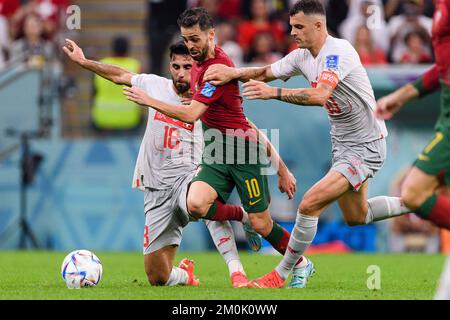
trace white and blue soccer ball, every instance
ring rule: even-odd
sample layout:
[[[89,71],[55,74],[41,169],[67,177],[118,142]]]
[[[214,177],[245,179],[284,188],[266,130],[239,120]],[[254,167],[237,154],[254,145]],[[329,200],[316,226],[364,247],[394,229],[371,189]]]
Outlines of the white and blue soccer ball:
[[[96,286],[99,282],[102,276],[102,265],[99,259],[93,252],[86,250],[75,250],[68,254],[63,261],[61,268],[61,274],[66,283],[67,287],[70,289]]]

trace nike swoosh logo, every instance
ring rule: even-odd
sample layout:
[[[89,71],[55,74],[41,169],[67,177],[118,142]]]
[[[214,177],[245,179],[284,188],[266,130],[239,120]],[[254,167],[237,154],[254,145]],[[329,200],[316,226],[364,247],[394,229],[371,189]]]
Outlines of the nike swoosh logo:
[[[430,160],[429,157],[426,156],[422,154],[419,154],[418,159],[424,161],[428,161]]]
[[[253,201],[249,201],[249,205],[252,206],[261,201],[262,199],[261,197],[259,200]]]

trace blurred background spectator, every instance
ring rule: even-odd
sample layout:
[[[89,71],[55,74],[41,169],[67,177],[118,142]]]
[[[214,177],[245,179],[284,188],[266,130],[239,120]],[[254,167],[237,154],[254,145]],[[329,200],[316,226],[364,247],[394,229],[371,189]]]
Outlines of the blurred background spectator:
[[[363,65],[387,64],[387,59],[384,51],[375,45],[371,36],[371,32],[364,24],[357,29],[355,36],[354,46],[360,57],[361,61]]]
[[[431,63],[433,60],[431,55],[429,46],[430,40],[427,34],[423,32],[415,31],[415,30],[410,32],[406,35],[404,40],[406,47],[400,59],[400,63],[411,64]]]
[[[138,134],[139,127],[142,123],[142,108],[132,102],[128,101],[122,93],[122,86],[113,83],[95,74],[94,81],[94,95],[92,111],[92,122],[95,129],[100,133],[107,134],[116,133],[120,134],[127,133],[133,133]],[[129,42],[127,38],[122,36],[118,36],[113,39],[112,46],[112,56],[101,59],[101,62],[119,66],[134,73],[140,73],[141,69],[140,62],[129,56]]]
[[[405,0],[403,4],[403,11],[402,13],[391,18],[388,25],[388,29],[391,41],[390,52],[391,60],[396,63],[400,62],[404,53],[408,50],[405,41],[406,35],[413,31],[419,32],[428,36],[429,40],[431,36],[432,19],[422,14],[424,10],[424,0]],[[430,46],[430,42],[428,39],[426,45]]]
[[[21,6],[21,2],[18,0],[0,0],[0,15],[2,15],[8,19],[10,19],[20,7]]]
[[[31,67],[42,67],[46,62],[51,63],[55,63],[56,56],[55,55],[55,48],[53,43],[45,39],[45,35],[44,22],[38,14],[34,13],[30,13],[24,17],[22,33],[18,35],[18,39],[12,43],[11,50],[11,54],[12,60],[16,61],[19,60],[28,62]]]
[[[273,35],[269,32],[259,32],[254,35],[250,51],[249,52],[245,61],[249,63],[256,64],[264,65],[271,64],[282,58],[284,56],[279,52],[277,51]]]
[[[354,45],[355,45],[356,34],[358,31],[360,26],[364,25],[369,28],[371,37],[375,47],[386,52],[389,47],[389,39],[386,37],[387,31],[381,0],[352,0],[350,3],[349,11],[345,20],[340,25],[338,28],[340,37],[344,38]]]
[[[392,16],[399,15],[403,13],[406,9],[405,8],[407,5],[405,0],[383,0],[384,9],[384,13],[387,21],[389,21]],[[433,1],[435,0],[424,0],[423,3],[424,9],[423,11],[426,16],[431,18],[433,14],[434,10],[434,6]]]
[[[243,62],[243,53],[241,47],[234,41],[235,37],[235,30],[232,24],[225,21],[220,23],[216,27],[216,42],[218,46],[222,48],[225,52],[231,59],[236,66],[241,66]]]
[[[43,33],[47,39],[52,39],[59,32],[61,25],[61,21],[63,14],[65,14],[66,9],[69,4],[69,0],[28,0],[30,1],[25,1],[21,7],[17,9],[11,19],[11,34],[14,39],[21,36],[20,35],[23,31],[23,26],[25,18],[30,14],[33,13],[37,14],[43,21]]]
[[[232,22],[240,19],[241,15],[241,0],[222,0],[220,1],[214,0],[218,2],[217,10],[217,14],[221,21],[232,21]]]
[[[237,40],[243,51],[245,56],[250,53],[252,44],[256,35],[260,32],[267,32],[272,34],[276,50],[283,51],[285,50],[285,39],[286,41],[285,32],[282,23],[276,20],[271,20],[269,14],[269,8],[265,0],[252,0],[250,10],[250,18],[240,23],[237,28]]]

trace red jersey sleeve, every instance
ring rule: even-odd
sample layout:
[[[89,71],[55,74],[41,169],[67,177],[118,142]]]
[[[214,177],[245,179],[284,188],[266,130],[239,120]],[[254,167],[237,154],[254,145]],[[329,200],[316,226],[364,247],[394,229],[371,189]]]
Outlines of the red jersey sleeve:
[[[429,93],[431,93],[435,91],[440,88],[439,76],[439,72],[438,65],[434,64],[431,68],[426,71],[423,75],[416,80],[413,84],[419,92],[419,96],[423,96]]]

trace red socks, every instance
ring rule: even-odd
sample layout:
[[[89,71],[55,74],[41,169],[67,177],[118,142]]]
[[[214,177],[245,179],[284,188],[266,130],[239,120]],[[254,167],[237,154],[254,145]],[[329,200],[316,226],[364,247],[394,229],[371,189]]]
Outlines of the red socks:
[[[242,221],[243,217],[243,212],[241,207],[233,205],[225,204],[217,200],[211,205],[211,206],[207,214],[204,218],[209,220],[218,221],[225,221],[229,220]]]
[[[437,200],[435,204],[432,208],[431,213],[429,217],[429,220],[435,223],[437,226],[448,229],[450,230],[450,198],[447,197],[443,195],[439,195],[441,196],[437,196]]]

